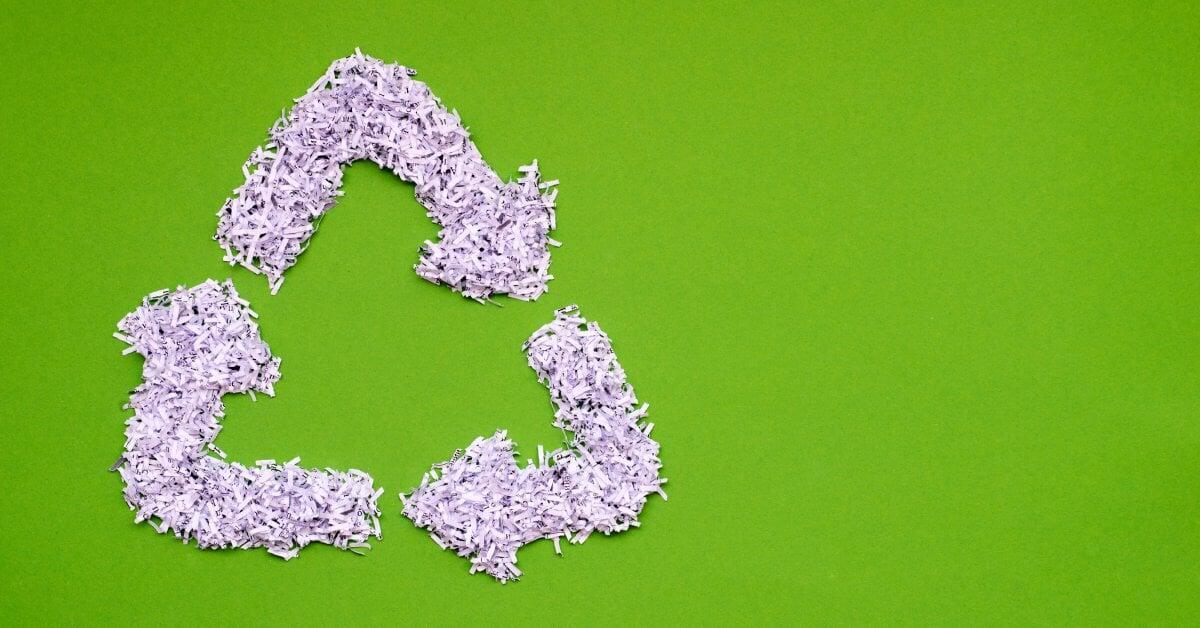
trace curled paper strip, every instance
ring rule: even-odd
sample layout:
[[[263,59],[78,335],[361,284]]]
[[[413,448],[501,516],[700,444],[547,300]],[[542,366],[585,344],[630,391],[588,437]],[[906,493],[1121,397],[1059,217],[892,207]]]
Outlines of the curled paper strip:
[[[642,423],[649,405],[638,406],[637,398],[613,352],[609,338],[596,323],[584,320],[573,305],[557,312],[555,320],[539,329],[524,345],[529,364],[549,390],[556,409],[554,426],[575,433],[569,448],[547,452],[538,446],[538,460],[522,468],[515,463],[513,445],[502,429],[490,438],[478,438],[464,451],[426,473],[417,489],[405,497],[403,514],[420,527],[428,529],[435,543],[471,560],[471,573],[483,571],[502,581],[520,577],[515,551],[524,544],[543,538],[552,539],[558,552],[561,538],[580,544],[595,530],[608,534],[639,525],[638,516],[651,492],[663,496],[658,443],[650,438],[653,423]]]
[[[273,385],[279,378],[279,362],[262,339],[247,302],[239,297],[231,282],[208,281],[191,289],[161,290],[146,297],[141,306],[120,320],[117,338],[131,345],[124,353],[136,352],[144,356],[143,383],[133,391],[127,407],[136,413],[127,422],[125,451],[115,466],[126,485],[124,496],[129,507],[137,512],[135,522],[147,521],[160,533],[172,532],[186,543],[194,538],[199,548],[268,548],[269,552],[290,560],[309,542],[327,543],[343,549],[368,548],[367,538],[380,535],[377,501],[383,490],[375,490],[370,476],[358,470],[345,471],[302,469],[298,457],[281,465],[265,459],[250,467],[209,456],[208,451],[226,457],[213,443],[224,415],[223,394],[257,392],[273,395]]]
[[[532,301],[547,290],[550,245],[558,244],[547,235],[555,226],[556,181],[540,183],[537,162],[520,168],[521,178],[506,184],[485,162],[456,113],[447,110],[425,84],[411,78],[415,71],[397,64],[387,64],[358,52],[335,62],[271,129],[269,142],[253,152],[243,168],[246,181],[221,208],[215,238],[226,250],[225,260],[266,275],[273,293],[279,289],[285,273],[307,246],[321,218],[341,193],[343,165],[366,158],[415,185],[416,198],[427,208],[427,215],[442,227],[438,242],[425,241],[414,269],[424,280],[447,285],[467,297],[482,300],[497,292]]]

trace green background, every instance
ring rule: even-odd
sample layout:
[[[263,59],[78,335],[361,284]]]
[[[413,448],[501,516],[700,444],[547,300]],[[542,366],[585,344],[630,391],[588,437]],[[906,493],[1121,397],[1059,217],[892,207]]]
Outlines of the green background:
[[[1200,623],[1200,13],[1196,4],[884,3],[801,5],[674,4],[622,9],[534,2],[507,5],[242,3],[168,9],[160,3],[86,8],[37,2],[6,5],[2,23],[0,287],[0,623],[682,623]],[[331,62],[355,49],[409,65],[466,121],[489,163],[506,177],[535,156],[562,183],[551,292],[537,302],[483,307],[414,276],[417,244],[436,233],[406,184],[364,162],[348,168],[344,196],[275,298],[262,279],[221,264],[214,216],[270,124]],[[264,337],[284,362],[276,399],[231,398],[220,445],[238,460],[303,455],[306,465],[365,468],[384,488],[384,538],[366,558],[315,545],[287,564],[261,551],[201,552],[133,523],[109,466],[121,451],[126,392],[139,381],[141,359],[121,356],[113,325],[150,290],[231,276],[261,314]],[[474,437],[506,426],[525,453],[558,442],[546,396],[518,349],[527,335],[572,301],[604,327],[657,428],[671,501],[650,500],[640,529],[567,548],[563,559],[544,541],[521,550],[522,582],[501,586],[438,547],[400,515],[396,493]]]

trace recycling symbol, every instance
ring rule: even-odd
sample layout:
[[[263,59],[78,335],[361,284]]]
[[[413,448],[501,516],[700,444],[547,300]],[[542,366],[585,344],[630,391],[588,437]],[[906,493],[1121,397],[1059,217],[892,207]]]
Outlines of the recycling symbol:
[[[252,153],[242,169],[246,180],[220,210],[216,237],[228,262],[265,276],[274,295],[341,192],[343,166],[366,158],[414,185],[416,197],[439,228],[438,241],[422,243],[415,271],[422,278],[485,304],[496,293],[532,302],[546,292],[549,272],[557,181],[542,181],[536,161],[521,168],[518,180],[505,182],[487,165],[455,112],[448,110],[411,69],[356,53],[335,62],[269,131],[269,141]],[[229,280],[153,292],[119,322],[116,336],[144,358],[142,383],[131,392],[123,453],[113,468],[125,482],[124,497],[139,522],[204,549],[261,547],[288,560],[313,541],[360,553],[381,532],[379,499],[384,492],[366,471],[304,468],[298,457],[288,461],[260,460],[252,464],[231,461],[214,443],[224,419],[224,394],[272,394],[281,364],[261,336],[255,313]],[[522,545],[541,539],[582,543],[595,531],[608,534],[634,527],[650,493],[664,494],[658,443],[651,438],[652,428],[603,330],[568,305],[521,346],[555,407],[553,425],[572,436],[552,452],[538,446],[538,458],[525,466],[517,465],[514,445],[504,430],[479,438],[430,469],[410,492],[400,494],[403,515],[428,532],[435,544],[470,560],[470,569],[506,581],[519,577],[516,552]]]

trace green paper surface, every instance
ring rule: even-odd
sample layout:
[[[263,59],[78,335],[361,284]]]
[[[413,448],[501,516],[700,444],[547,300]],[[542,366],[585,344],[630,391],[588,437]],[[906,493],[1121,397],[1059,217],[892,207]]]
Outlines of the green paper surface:
[[[1195,3],[967,3],[607,4],[244,3],[194,5],[10,3],[0,24],[0,203],[0,625],[333,624],[1058,624],[1200,624],[1200,11]],[[505,178],[534,157],[561,186],[550,292],[537,302],[480,306],[414,275],[418,244],[437,233],[407,184],[365,162],[348,167],[343,196],[276,297],[262,278],[224,265],[212,237],[220,204],[242,180],[240,166],[276,119],[330,64],[355,49],[410,66],[466,122],[487,161]],[[110,465],[122,450],[127,391],[140,381],[141,358],[121,355],[114,324],[151,290],[230,276],[260,314],[263,337],[284,361],[275,399],[231,397],[218,444],[236,461],[303,456],[304,465],[366,469],[384,489],[383,538],[366,557],[314,545],[288,564],[260,551],[200,551],[134,522]],[[670,501],[650,498],[639,529],[565,548],[561,559],[546,540],[519,552],[522,581],[503,586],[469,568],[402,517],[396,494],[473,438],[506,427],[526,457],[560,442],[548,401],[518,346],[569,302],[603,326],[657,429]]]

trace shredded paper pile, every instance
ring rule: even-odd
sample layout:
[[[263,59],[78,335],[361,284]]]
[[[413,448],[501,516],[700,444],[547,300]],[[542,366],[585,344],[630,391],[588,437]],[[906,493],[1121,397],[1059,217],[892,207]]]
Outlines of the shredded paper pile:
[[[483,302],[496,293],[533,301],[547,290],[548,271],[557,181],[541,182],[536,162],[521,168],[519,180],[506,183],[486,164],[458,118],[405,66],[384,63],[359,53],[336,61],[270,132],[270,141],[253,152],[243,169],[246,181],[222,207],[215,239],[224,247],[226,261],[266,275],[273,294],[341,192],[343,165],[365,158],[415,184],[416,196],[441,229],[438,242],[425,241],[415,268],[419,276]],[[223,394],[272,394],[280,363],[260,336],[255,314],[229,282],[208,281],[195,287],[154,292],[119,322],[116,336],[145,358],[142,384],[131,392],[124,453],[114,466],[125,482],[125,500],[140,521],[202,548],[265,548],[288,560],[313,541],[357,552],[380,534],[378,500],[382,492],[362,470],[302,469],[298,457],[283,464],[261,459],[253,467],[233,462],[214,444],[224,416]],[[658,443],[650,438],[651,428],[605,333],[571,307],[562,309],[523,345],[529,364],[549,390],[565,446],[518,465],[514,445],[502,429],[434,467],[404,500],[403,514],[428,532],[437,544],[470,559],[472,573],[484,571],[503,582],[518,578],[517,549],[539,539],[551,539],[558,554],[563,540],[580,544],[596,531],[608,534],[634,527],[650,493],[663,494]]]
[[[637,518],[650,492],[662,494],[658,443],[649,437],[653,423],[640,424],[649,406],[640,406],[613,351],[609,338],[596,323],[584,320],[574,306],[559,310],[555,320],[535,332],[525,345],[530,365],[549,389],[556,410],[554,426],[575,433],[569,448],[546,452],[539,446],[538,460],[522,468],[515,463],[513,444],[502,429],[490,438],[477,438],[462,455],[436,466],[405,501],[404,515],[428,530],[436,543],[472,560],[471,572],[483,571],[503,581],[521,576],[515,552],[522,545],[543,538],[552,539],[558,551],[561,538],[580,544],[595,530],[607,534],[638,526]]]
[[[383,489],[374,489],[371,477],[360,471],[309,470],[298,467],[299,457],[281,465],[267,459],[249,467],[208,455],[206,449],[225,457],[212,443],[221,428],[223,394],[259,391],[272,396],[280,365],[260,336],[251,311],[229,281],[221,285],[211,280],[192,289],[182,288],[150,294],[139,308],[122,319],[116,336],[144,357],[143,383],[133,391],[128,408],[136,412],[127,422],[125,451],[116,465],[126,485],[124,495],[138,522],[147,521],[160,533],[171,532],[186,543],[194,538],[200,548],[267,547],[271,553],[290,559],[311,541],[324,542],[343,549],[365,547],[368,536],[380,536],[377,501]]]
[[[540,183],[537,162],[520,168],[522,177],[506,184],[485,162],[456,113],[447,110],[425,84],[411,78],[415,71],[397,64],[385,64],[358,51],[352,56],[335,61],[283,119],[272,127],[268,144],[255,150],[243,167],[246,181],[222,207],[215,239],[226,249],[226,261],[267,275],[273,293],[283,284],[283,275],[305,249],[319,221],[341,193],[343,165],[365,158],[415,184],[415,196],[427,209],[427,215],[442,227],[438,242],[425,241],[415,271],[430,282],[444,284],[470,298],[484,299],[498,292],[525,300],[535,299],[548,288],[549,245],[557,245],[547,234],[555,225],[555,181]]]

